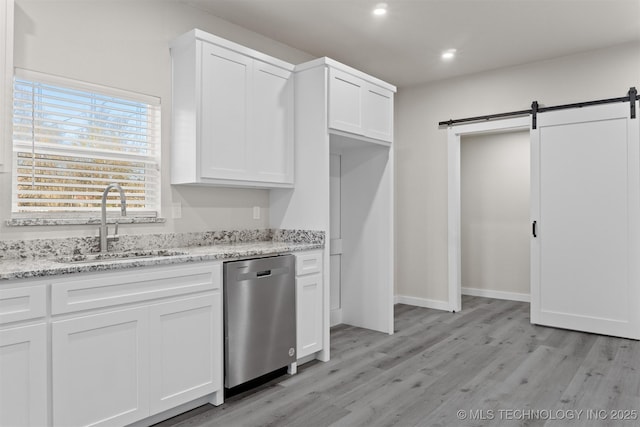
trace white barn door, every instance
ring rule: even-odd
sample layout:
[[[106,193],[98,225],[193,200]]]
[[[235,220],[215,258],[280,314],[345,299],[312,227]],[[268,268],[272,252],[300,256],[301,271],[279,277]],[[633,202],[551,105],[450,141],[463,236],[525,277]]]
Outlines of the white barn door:
[[[629,338],[640,340],[640,119],[630,119],[629,102],[540,113],[538,117],[538,126],[531,134],[531,207],[532,217],[531,262],[531,323]]]

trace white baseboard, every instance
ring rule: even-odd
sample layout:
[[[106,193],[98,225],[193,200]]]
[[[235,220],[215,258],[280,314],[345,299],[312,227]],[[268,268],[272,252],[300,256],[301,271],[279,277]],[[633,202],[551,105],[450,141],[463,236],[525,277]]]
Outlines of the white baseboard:
[[[448,301],[435,300],[423,298],[414,297],[402,295],[395,295],[394,300],[394,304],[404,304],[434,309],[447,311],[451,311]]]
[[[530,294],[502,291],[488,290],[473,288],[462,288],[461,291],[463,295],[477,296],[504,300],[508,300],[524,302],[530,302]],[[447,311],[452,311],[449,305],[448,301],[437,300],[401,295],[394,295],[394,304],[404,304],[421,307]]]
[[[461,290],[462,294],[466,295],[492,298],[496,299],[517,301],[526,302],[531,302],[530,294],[511,292],[491,290],[480,289],[476,288],[471,288],[463,287]]]

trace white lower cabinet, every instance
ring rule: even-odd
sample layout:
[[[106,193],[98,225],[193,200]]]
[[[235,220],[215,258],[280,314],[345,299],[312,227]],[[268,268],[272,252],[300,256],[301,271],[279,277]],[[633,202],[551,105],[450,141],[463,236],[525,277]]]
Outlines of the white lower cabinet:
[[[208,395],[214,395],[212,402],[221,403],[223,390],[222,291],[221,263],[203,263],[140,269],[134,272],[90,274],[80,279],[65,280],[52,284],[53,313],[60,313],[65,318],[54,318],[51,326],[52,356],[52,417],[54,426],[122,426],[147,418]],[[142,299],[145,293],[150,300]],[[77,314],[74,309],[84,310]]]
[[[23,326],[0,330],[0,426],[30,426],[39,427],[47,424],[47,335],[45,322],[36,325]]]
[[[298,358],[304,357],[322,349],[322,317],[323,297],[322,292],[323,286],[321,273],[312,275],[300,277],[296,279],[297,303],[297,348]]]
[[[323,299],[322,254],[321,250],[312,252],[296,254],[296,294],[297,338],[297,358],[299,359],[319,351],[323,349]]]
[[[24,427],[35,426],[39,427],[47,424],[48,377],[47,326],[45,318],[47,310],[47,289],[45,284],[23,281],[17,286],[1,286],[0,291],[0,426]]]
[[[155,414],[222,389],[222,353],[219,349],[222,342],[222,301],[219,293],[150,306],[150,390],[150,413]]]
[[[121,426],[146,417],[149,413],[148,391],[149,387],[149,317],[147,308],[134,308],[52,322],[53,424],[57,426]]]

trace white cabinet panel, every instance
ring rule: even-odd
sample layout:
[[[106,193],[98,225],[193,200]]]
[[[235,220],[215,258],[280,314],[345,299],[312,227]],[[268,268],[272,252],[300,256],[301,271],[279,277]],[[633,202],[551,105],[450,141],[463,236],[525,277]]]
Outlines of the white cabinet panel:
[[[365,136],[386,141],[393,141],[393,93],[368,83],[365,87],[363,105],[363,126]]]
[[[53,418],[54,425],[67,426],[93,425],[100,426],[121,426],[143,418],[149,415],[148,388],[149,381],[148,344],[148,309],[136,308],[52,322]]]
[[[254,61],[253,86],[252,142],[251,170],[255,174],[255,179],[259,181],[289,183],[293,184],[293,85],[292,72],[260,61]]]
[[[161,412],[218,390],[222,389],[222,302],[220,293],[217,293],[150,306],[150,409],[152,414]]]
[[[312,275],[300,277],[296,279],[297,319],[297,357],[301,358],[318,351],[322,349],[323,295],[322,291],[323,287],[321,273]]]
[[[353,133],[359,134],[363,134],[362,105],[362,98],[364,90],[364,81],[351,75],[335,69],[330,69],[329,77],[330,79],[329,87],[330,91],[329,98],[329,127]]]
[[[250,100],[249,95],[252,59],[209,43],[202,43],[202,73],[200,127],[200,160],[201,176],[206,178],[235,179],[245,179],[249,173],[248,156],[248,131],[247,126],[250,115]]]
[[[47,424],[47,346],[46,324],[41,324],[18,327],[10,329],[0,330],[0,426],[7,426],[24,427],[28,426],[39,427]]]

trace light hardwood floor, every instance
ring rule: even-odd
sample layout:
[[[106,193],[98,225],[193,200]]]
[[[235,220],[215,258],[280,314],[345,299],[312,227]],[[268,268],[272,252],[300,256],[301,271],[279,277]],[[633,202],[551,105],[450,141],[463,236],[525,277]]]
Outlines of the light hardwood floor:
[[[640,419],[640,343],[636,341],[531,325],[529,319],[529,304],[475,297],[463,297],[463,310],[457,314],[403,305],[395,305],[395,335],[389,335],[342,325],[331,330],[331,362],[312,362],[301,367],[295,376],[285,375],[255,389],[227,399],[221,407],[205,406],[159,424],[163,427],[246,426],[485,426],[639,426]]]

